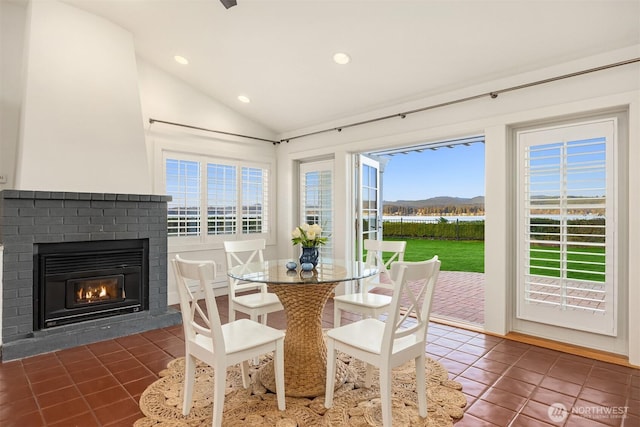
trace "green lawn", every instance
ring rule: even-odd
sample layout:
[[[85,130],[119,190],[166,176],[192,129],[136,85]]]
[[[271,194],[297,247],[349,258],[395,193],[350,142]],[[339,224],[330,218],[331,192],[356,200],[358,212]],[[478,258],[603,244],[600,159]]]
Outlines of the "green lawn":
[[[604,282],[605,264],[605,249],[601,247],[570,247],[567,254],[567,277],[571,279],[579,279],[600,282]],[[550,246],[531,245],[530,253],[531,259],[531,263],[530,273],[535,274],[553,277],[560,277],[560,253],[558,247]]]
[[[437,254],[442,263],[441,270],[446,271],[484,272],[484,241],[431,240],[427,239],[402,239],[386,238],[386,240],[404,240],[408,242],[405,254],[405,261],[418,261],[428,259]],[[604,248],[571,248],[567,265],[569,278],[596,281],[604,281]],[[551,247],[532,246],[531,273],[553,277],[558,276],[559,260],[559,252]]]
[[[405,261],[418,261],[428,259],[437,254],[441,263],[441,271],[484,272],[484,241],[464,241],[442,240],[414,239],[401,239],[385,238],[385,240],[407,240],[407,247],[405,253]]]

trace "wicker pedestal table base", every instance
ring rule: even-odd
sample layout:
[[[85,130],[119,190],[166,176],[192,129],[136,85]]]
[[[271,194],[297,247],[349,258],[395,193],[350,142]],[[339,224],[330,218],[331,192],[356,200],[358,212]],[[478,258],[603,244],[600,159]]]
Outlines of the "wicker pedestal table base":
[[[311,283],[309,284],[270,284],[268,288],[278,296],[284,308],[287,319],[287,327],[284,344],[285,395],[295,397],[313,397],[324,395],[325,391],[327,351],[323,335],[322,320],[322,313],[327,300],[338,283]],[[272,362],[261,369],[259,378],[262,384],[268,389],[275,392],[275,381]],[[338,363],[336,374],[336,387],[344,383],[347,373],[345,364]]]

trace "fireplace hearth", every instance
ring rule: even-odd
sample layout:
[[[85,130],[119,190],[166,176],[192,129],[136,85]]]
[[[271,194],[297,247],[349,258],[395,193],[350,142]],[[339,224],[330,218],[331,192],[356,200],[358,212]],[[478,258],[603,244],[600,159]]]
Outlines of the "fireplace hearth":
[[[148,239],[101,241],[43,244],[35,245],[35,270],[34,308],[34,329],[41,329],[127,313],[148,309]]]

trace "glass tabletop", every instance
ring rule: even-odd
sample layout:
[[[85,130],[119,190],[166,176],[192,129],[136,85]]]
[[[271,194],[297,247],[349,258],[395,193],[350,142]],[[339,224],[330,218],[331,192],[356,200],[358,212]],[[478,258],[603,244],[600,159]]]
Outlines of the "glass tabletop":
[[[361,279],[378,274],[379,270],[374,267],[366,267],[363,262],[354,262],[331,259],[321,260],[313,271],[302,271],[299,265],[294,270],[288,270],[286,264],[292,259],[281,259],[239,265],[229,270],[227,274],[234,279],[251,282],[258,282],[272,284],[299,284],[322,283],[331,283]]]

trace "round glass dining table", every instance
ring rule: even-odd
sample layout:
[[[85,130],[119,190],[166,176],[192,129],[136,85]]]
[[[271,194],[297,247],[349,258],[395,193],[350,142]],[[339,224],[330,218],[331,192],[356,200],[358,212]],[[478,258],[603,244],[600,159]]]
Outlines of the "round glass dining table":
[[[284,344],[285,384],[285,394],[289,396],[302,397],[314,397],[325,394],[325,385],[327,352],[323,334],[322,315],[326,302],[340,282],[356,280],[372,276],[380,271],[376,268],[371,268],[360,262],[353,262],[330,259],[321,260],[313,271],[302,271],[299,265],[296,269],[288,270],[286,266],[288,259],[251,263],[237,266],[229,270],[227,274],[232,278],[248,282],[266,283],[269,290],[278,296],[284,308],[287,321],[287,327]],[[269,390],[275,391],[275,379],[271,362],[260,369],[259,381]],[[346,367],[339,363],[336,375],[336,386],[342,385],[346,377]]]

